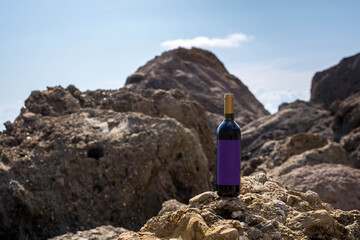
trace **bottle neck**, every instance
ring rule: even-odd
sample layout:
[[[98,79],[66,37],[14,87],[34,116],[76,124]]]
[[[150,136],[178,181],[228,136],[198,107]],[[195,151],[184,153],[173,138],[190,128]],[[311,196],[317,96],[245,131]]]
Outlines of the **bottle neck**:
[[[234,120],[234,113],[226,113],[224,114],[225,116],[225,120]]]
[[[234,96],[231,94],[225,94],[224,103],[224,112],[225,120],[234,120]]]

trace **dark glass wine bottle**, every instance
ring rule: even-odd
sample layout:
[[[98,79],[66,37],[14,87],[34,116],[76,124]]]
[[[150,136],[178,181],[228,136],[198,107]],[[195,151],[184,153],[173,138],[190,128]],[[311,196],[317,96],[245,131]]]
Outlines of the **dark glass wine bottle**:
[[[226,93],[224,97],[224,113],[225,117],[224,121],[220,124],[217,130],[217,190],[219,196],[234,197],[238,196],[240,192],[240,171],[241,153],[240,149],[241,141],[241,131],[239,126],[234,120],[234,94]]]

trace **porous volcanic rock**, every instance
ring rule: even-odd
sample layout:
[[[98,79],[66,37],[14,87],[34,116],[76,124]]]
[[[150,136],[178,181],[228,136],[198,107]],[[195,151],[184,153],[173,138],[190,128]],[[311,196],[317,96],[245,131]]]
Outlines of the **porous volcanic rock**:
[[[360,54],[356,54],[356,55],[342,59],[340,63],[335,66],[321,72],[317,72],[313,78],[312,82],[311,91],[311,96],[310,103],[320,104],[326,108],[335,108],[341,101],[355,93],[360,91]]]
[[[356,169],[340,164],[329,164],[325,163],[312,166],[305,166],[293,169],[292,171],[286,174],[276,177],[276,179],[292,189],[305,192],[305,191],[310,190],[314,191],[318,193],[322,201],[327,202],[334,206],[335,208],[339,208],[343,210],[349,210],[356,209],[360,210],[360,170]]]
[[[258,118],[269,114],[262,105],[239,79],[229,73],[219,59],[211,52],[197,48],[186,49],[182,48],[177,49],[165,52],[160,56],[154,58],[138,69],[133,75],[129,76],[126,82],[126,87],[134,89],[163,89],[167,90],[174,89],[180,89],[188,92],[192,98],[201,104],[206,110],[210,123],[213,134],[215,136],[216,129],[223,119],[223,115],[224,93],[229,92],[233,93],[235,98],[235,117],[239,124],[243,125],[252,121]]]
[[[207,120],[201,106],[184,95],[178,90],[166,92],[162,90],[147,90],[143,95],[113,91],[114,96],[123,96],[115,99],[129,98],[128,104],[134,103],[128,112],[117,112],[115,107],[101,103],[107,99],[91,96],[99,93],[82,93],[72,87],[65,89],[56,87],[48,89],[45,93],[35,93],[41,100],[41,108],[36,108],[36,100],[31,96],[27,102],[27,106],[13,123],[6,122],[6,130],[0,134],[0,238],[5,239],[33,239],[37,238],[42,239],[61,234],[108,224],[134,229],[138,228],[151,216],[156,215],[164,201],[173,198],[185,201],[192,195],[211,189],[212,177],[210,164],[203,150],[199,136],[208,134],[210,143],[212,143],[210,133],[200,133],[206,128]],[[161,113],[151,109],[154,105],[161,106],[161,100],[171,104],[177,101],[173,107],[188,109],[184,117],[172,114],[170,109]],[[104,90],[99,96],[110,94]],[[138,104],[130,98],[139,98]],[[194,178],[202,184],[194,184]],[[146,97],[147,92],[151,97]],[[62,98],[66,103],[61,103]]]
[[[125,88],[114,90],[99,90],[82,92],[72,84],[65,89],[59,86],[55,87],[49,87],[47,91],[33,91],[25,103],[26,111],[21,115],[32,113],[41,114],[47,116],[59,116],[73,112],[82,108],[92,108],[109,109],[118,112],[140,112],[150,116],[159,117],[167,116],[175,119],[181,123],[186,127],[194,130],[198,135],[203,149],[210,163],[211,169],[214,173],[216,161],[215,157],[216,151],[212,138],[210,129],[205,112],[201,105],[191,99],[187,93],[176,89],[166,91],[159,89],[137,90],[125,89]],[[110,125],[114,123],[112,118],[108,120]]]
[[[187,208],[162,214],[152,218],[143,226],[139,232],[125,232],[120,235],[119,240],[138,239],[182,239],[186,240],[195,239],[223,240],[254,239],[352,239],[360,239],[360,212],[356,210],[350,211],[335,210],[327,203],[322,202],[317,194],[310,191],[305,193],[289,190],[279,183],[271,179],[263,183],[257,181],[255,177],[242,177],[242,183],[241,194],[237,197],[232,198],[218,197],[215,192],[212,197],[187,206]]]

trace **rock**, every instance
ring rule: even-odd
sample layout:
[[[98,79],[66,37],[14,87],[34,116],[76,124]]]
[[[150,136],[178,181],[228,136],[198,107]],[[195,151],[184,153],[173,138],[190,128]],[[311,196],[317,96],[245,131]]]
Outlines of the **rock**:
[[[223,239],[224,240],[238,240],[239,236],[238,230],[235,228],[227,228],[226,226],[220,225],[216,227],[215,227],[207,232],[204,239],[209,240]]]
[[[349,166],[360,169],[360,127],[356,129],[352,130],[349,134],[341,138],[340,144],[341,144],[343,148],[347,151],[348,155]]]
[[[320,196],[321,200],[330,204],[337,208],[345,210],[360,209],[360,203],[358,199],[360,199],[360,188],[358,187],[360,184],[360,170],[339,164],[319,164],[319,165],[299,167],[284,175],[277,177],[278,180],[287,186],[295,190],[304,192],[308,191],[305,195],[307,201],[311,203],[318,202],[318,198],[316,195]],[[310,193],[308,190],[315,191]],[[288,200],[289,204],[292,200]]]
[[[214,192],[208,191],[209,192],[205,192],[198,195],[190,199],[189,202],[191,204],[200,203],[209,199],[213,199],[218,195]]]
[[[262,232],[274,231],[279,228],[279,224],[278,221],[274,220],[270,221],[264,225],[261,229]]]
[[[330,109],[330,106],[338,101],[341,101],[355,93],[360,91],[360,54],[356,54],[356,55],[342,59],[340,63],[335,66],[321,72],[317,72],[313,78],[312,82],[311,91],[310,103],[320,104],[325,107]]]
[[[59,87],[50,88],[46,91],[40,92],[42,91],[33,91],[29,97],[25,102],[25,105],[28,111],[48,116],[57,116],[65,114],[74,113],[80,109],[80,105],[79,101],[72,96],[70,92],[66,90],[59,86]]]
[[[35,113],[31,112],[26,112],[21,115],[21,116],[24,120],[26,122],[31,122],[35,120],[36,120],[37,117]]]
[[[170,117],[175,119],[181,123],[186,127],[194,130],[198,135],[204,151],[210,163],[210,167],[213,174],[215,174],[216,156],[215,145],[212,138],[210,129],[206,114],[202,106],[195,101],[191,100],[188,94],[176,89],[168,91],[151,89],[134,91],[127,88],[116,90],[103,90],[89,91],[82,93],[74,94],[79,91],[75,86],[71,85],[66,89],[59,87],[50,88],[46,91],[33,91],[30,97],[26,100],[25,104],[28,110],[47,116],[59,116],[64,114],[73,113],[83,108],[98,108],[112,110],[118,112],[138,112],[155,117]],[[120,123],[108,118],[108,127],[111,129]]]
[[[290,229],[303,231],[307,236],[311,238],[324,239],[330,236],[333,238],[341,238],[344,230],[344,226],[340,225],[330,214],[327,210],[316,210],[315,211],[303,212],[288,221],[288,226]]]
[[[52,238],[49,239],[53,240],[77,240],[82,239],[103,240],[117,240],[120,234],[128,232],[129,230],[122,228],[117,228],[110,225],[106,226],[101,226],[90,230],[78,231],[75,233],[69,233],[59,236]]]
[[[307,201],[311,203],[311,202],[314,203],[319,203],[321,201],[318,193],[314,192],[315,191],[308,190],[307,192],[306,190],[305,196]]]
[[[274,206],[281,208],[283,211],[288,211],[289,209],[284,202],[280,200],[275,199],[273,200]]]
[[[255,175],[255,180],[261,183],[265,183],[267,180],[266,174],[264,173],[259,173]]]
[[[360,93],[357,93],[347,98],[340,103],[337,111],[336,112],[334,120],[332,127],[334,131],[336,140],[340,140],[341,138],[349,133],[354,129],[360,127]]]
[[[137,70],[135,74],[129,76],[126,82],[126,87],[133,89],[165,89],[163,90],[178,89],[189,92],[190,96],[204,107],[208,116],[213,136],[216,136],[216,129],[223,119],[223,115],[224,93],[229,92],[233,93],[235,97],[235,105],[234,107],[236,119],[240,125],[251,122],[253,120],[269,114],[263,106],[240,80],[233,75],[229,74],[225,67],[215,55],[208,51],[196,48],[189,49],[180,48],[165,52],[162,55],[151,60]]]
[[[185,208],[186,206],[185,204],[181,203],[174,199],[172,199],[167,201],[166,201],[162,203],[162,207],[158,214],[159,215],[161,215],[165,213],[166,212],[180,210]]]
[[[279,166],[272,169],[268,172],[269,176],[275,177],[276,176],[280,176],[288,173],[297,168],[308,165],[311,166],[318,164],[325,163],[341,164],[348,165],[347,156],[345,151],[338,143],[331,142],[323,147],[307,151],[301,154],[292,156]]]
[[[275,114],[259,118],[246,125],[242,129],[242,159],[246,161],[246,160],[266,154],[267,149],[261,149],[267,142],[275,140],[280,140],[298,133],[316,133],[321,136],[332,139],[333,133],[330,127],[333,119],[330,112],[319,107],[301,101],[297,101],[283,108]],[[292,153],[289,150],[289,154],[295,153],[296,151]],[[303,147],[304,150],[307,147]]]
[[[242,165],[242,174],[246,176],[251,174],[255,172],[268,172],[276,167],[281,165],[289,158],[295,155],[300,154],[308,150],[319,148],[325,146],[329,141],[329,140],[317,134],[309,133],[298,133],[284,139],[280,140],[271,140],[267,142],[257,151],[260,156],[251,159],[243,164]]]
[[[252,239],[258,239],[262,237],[263,235],[263,233],[259,230],[255,228],[250,228],[248,232],[247,233],[251,240]]]
[[[282,150],[282,160],[285,161],[290,157],[294,155],[300,154],[308,150],[310,150],[316,148],[320,148],[324,146],[329,142],[326,138],[319,135],[315,133],[316,134],[308,133],[309,134],[303,133],[297,133],[299,134],[294,134],[293,136],[286,138],[286,140],[282,147],[281,152]]]
[[[173,118],[166,117],[160,118],[133,112],[120,113],[112,110],[84,108],[74,113],[56,117],[39,115],[38,119],[25,127],[23,120],[19,119],[14,122],[14,131],[9,134],[0,134],[1,153],[0,159],[8,165],[0,163],[0,203],[1,207],[0,232],[14,238],[28,238],[35,239],[41,236],[49,237],[79,230],[92,228],[105,223],[130,229],[136,229],[145,223],[147,219],[157,214],[165,200],[173,198],[183,201],[188,201],[189,197],[209,190],[212,183],[209,163],[203,151],[196,131],[189,129]],[[4,139],[10,138],[12,134],[24,136],[24,140],[17,146],[4,146]],[[108,118],[120,122],[111,128],[108,127]],[[203,184],[193,184],[193,179],[196,179]],[[31,136],[30,140],[25,140],[27,136]]]
[[[312,238],[321,239],[357,239],[360,226],[360,211],[342,211],[329,208],[322,202],[315,203],[313,198],[315,193],[310,192],[306,194],[285,188],[279,183],[272,179],[268,179],[264,184],[257,181],[252,177],[242,177],[242,185],[241,194],[236,198],[219,197],[211,201],[197,202],[196,207],[196,213],[189,205],[184,209],[171,212],[167,212],[160,216],[153,217],[137,232],[129,232],[121,234],[119,239],[143,239],[144,233],[153,238],[165,239],[178,238],[185,239],[211,239],[215,240],[228,239],[304,239]],[[286,218],[280,217],[275,213],[274,209],[279,208],[274,203],[281,207],[286,207],[288,213]],[[212,212],[219,216],[217,220],[207,219],[200,217]],[[285,206],[284,200],[293,198],[293,206]],[[233,217],[235,213],[239,213],[235,221]],[[245,202],[246,198],[253,199]]]

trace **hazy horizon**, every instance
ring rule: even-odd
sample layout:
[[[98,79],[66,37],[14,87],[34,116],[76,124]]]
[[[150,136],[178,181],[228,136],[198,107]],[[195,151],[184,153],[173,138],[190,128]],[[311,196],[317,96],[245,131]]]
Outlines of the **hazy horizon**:
[[[32,90],[44,90],[49,86],[73,84],[81,90],[116,89],[124,85],[126,78],[149,60],[165,51],[180,46],[187,47],[196,46],[213,52],[224,64],[228,71],[238,77],[270,112],[274,113],[282,102],[291,102],[297,99],[309,100],[311,80],[315,72],[324,70],[336,64],[343,58],[359,53],[360,32],[356,31],[360,16],[356,13],[360,7],[360,2],[354,1],[341,2],[337,1],[298,2],[278,1],[273,2],[263,1],[248,2],[244,1],[195,1],[108,1],[104,2],[92,1],[37,1],[0,1],[0,130],[4,129],[3,122],[14,120]]]

